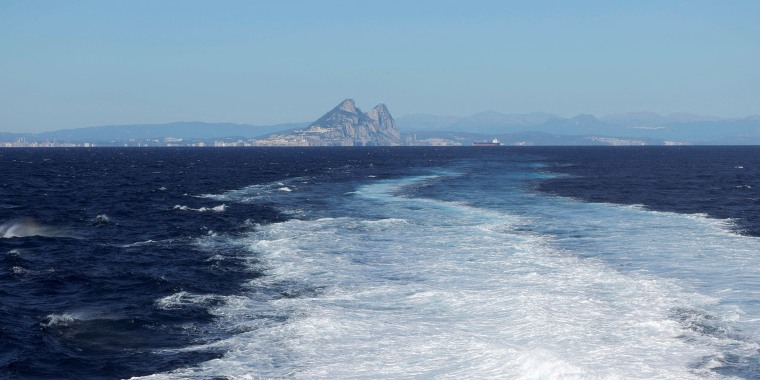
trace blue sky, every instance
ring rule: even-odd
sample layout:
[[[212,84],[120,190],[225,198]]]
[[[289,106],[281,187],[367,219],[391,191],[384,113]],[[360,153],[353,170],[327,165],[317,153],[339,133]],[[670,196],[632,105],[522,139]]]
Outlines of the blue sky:
[[[268,124],[314,120],[345,98],[352,97],[363,110],[383,101],[396,117],[414,113],[465,115],[487,110],[511,113],[542,111],[567,116],[583,113],[603,114],[644,111],[664,113],[685,112],[731,117],[760,114],[760,1],[452,1],[252,1],[66,1],[0,0],[0,131],[31,132],[100,125],[184,121],[230,122]]]

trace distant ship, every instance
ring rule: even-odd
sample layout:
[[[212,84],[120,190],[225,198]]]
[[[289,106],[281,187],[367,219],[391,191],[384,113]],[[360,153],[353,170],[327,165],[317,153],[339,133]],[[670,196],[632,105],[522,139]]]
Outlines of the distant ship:
[[[473,146],[499,146],[502,144],[501,143],[498,139],[494,139],[491,141],[477,141],[473,142]]]

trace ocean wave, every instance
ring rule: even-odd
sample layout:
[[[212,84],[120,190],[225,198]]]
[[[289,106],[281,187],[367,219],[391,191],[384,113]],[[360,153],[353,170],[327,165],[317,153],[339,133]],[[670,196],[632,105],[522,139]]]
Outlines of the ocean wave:
[[[201,306],[206,307],[213,304],[216,304],[226,299],[228,297],[214,294],[196,294],[183,291],[161,298],[155,302],[156,307],[163,310],[169,310],[182,308],[190,306]]]
[[[197,196],[201,198],[213,199],[219,201],[223,201],[243,203],[248,203],[267,198],[269,196],[273,196],[275,192],[284,193],[291,192],[295,189],[297,184],[305,184],[309,183],[310,178],[306,177],[295,177],[284,180],[268,182],[268,183],[250,185],[239,189],[230,190],[219,194],[202,194]]]
[[[0,224],[0,238],[19,238],[36,236],[49,237],[58,237],[79,238],[79,235],[65,229],[49,226],[42,225],[32,219],[20,219],[16,220],[13,220]]]
[[[158,244],[161,245],[166,245],[178,242],[186,243],[191,241],[191,238],[187,237],[177,237],[179,238],[164,239],[156,240],[150,239],[143,241],[139,241],[133,243],[114,245],[123,248],[132,248]]]
[[[44,327],[66,327],[76,323],[97,320],[118,320],[119,318],[100,311],[90,310],[79,310],[75,311],[69,311],[61,313],[52,313],[47,315],[40,324]]]
[[[72,314],[62,313],[64,314],[50,314],[45,317],[45,322],[41,324],[46,327],[66,326],[71,324],[77,320],[79,317]]]
[[[217,206],[211,207],[207,207],[193,208],[188,206],[182,205],[176,205],[172,208],[175,210],[189,211],[206,212],[223,212],[227,210],[228,206],[222,204]]]
[[[98,214],[92,221],[92,225],[100,227],[104,226],[113,225],[115,224],[108,215],[104,214]]]
[[[120,246],[120,247],[125,248],[139,247],[141,246],[150,245],[158,243],[158,242],[151,239],[148,240],[132,243],[121,245]]]

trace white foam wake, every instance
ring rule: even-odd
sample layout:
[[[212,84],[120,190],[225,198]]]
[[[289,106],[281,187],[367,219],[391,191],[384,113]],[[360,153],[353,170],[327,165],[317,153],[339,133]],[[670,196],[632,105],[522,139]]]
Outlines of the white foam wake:
[[[722,341],[740,342],[728,334],[705,334],[706,323],[697,316],[706,314],[722,327],[718,296],[702,294],[651,271],[621,270],[599,257],[584,258],[583,250],[605,247],[605,234],[590,234],[587,241],[567,246],[552,229],[564,216],[519,216],[501,211],[477,209],[464,204],[394,196],[401,188],[430,178],[418,178],[399,181],[383,181],[357,190],[346,207],[381,209],[387,217],[370,219],[351,217],[298,220],[263,226],[241,240],[257,258],[256,266],[267,274],[251,282],[248,297],[235,297],[213,311],[225,326],[240,333],[222,343],[229,351],[221,358],[152,378],[203,378],[221,376],[236,378],[501,378],[518,379],[581,378],[664,379],[719,378],[709,359],[720,358]],[[647,232],[646,212],[630,209],[642,217],[630,223]],[[622,228],[615,238],[637,240]],[[569,208],[564,223],[576,220]],[[592,226],[602,232],[607,228],[604,224]],[[616,208],[607,206],[600,215]],[[571,246],[579,252],[564,251]],[[561,212],[562,201],[554,211]]]

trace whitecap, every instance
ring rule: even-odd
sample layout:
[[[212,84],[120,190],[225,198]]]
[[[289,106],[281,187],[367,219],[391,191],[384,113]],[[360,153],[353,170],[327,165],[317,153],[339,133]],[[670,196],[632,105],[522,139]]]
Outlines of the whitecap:
[[[129,248],[142,246],[149,245],[157,243],[158,242],[151,239],[148,240],[122,245],[119,247],[125,248]]]
[[[65,326],[69,325],[77,320],[74,315],[65,313],[61,314],[50,314],[46,316],[46,322],[41,325],[48,327],[61,326]]]
[[[228,206],[222,204],[217,206],[211,207],[206,207],[194,208],[184,205],[174,205],[173,210],[189,211],[206,212],[223,212],[227,210]]]
[[[239,298],[238,296],[228,296],[213,294],[198,294],[185,291],[182,291],[166,296],[155,301],[156,307],[163,310],[171,310],[197,306],[207,308]]]
[[[105,214],[99,214],[93,219],[92,224],[96,226],[103,226],[110,225],[114,224],[109,216]]]
[[[292,184],[297,183],[306,184],[310,183],[310,178],[306,177],[294,177],[286,180],[276,181],[260,184],[254,184],[238,189],[231,190],[218,194],[203,194],[196,196],[202,198],[213,199],[219,201],[249,203],[270,197],[276,192],[288,192],[293,190]]]
[[[42,225],[31,219],[21,219],[19,220],[13,220],[0,224],[0,238],[13,238],[37,236],[50,237],[63,237],[78,238],[78,235],[64,229]]]
[[[62,313],[53,313],[49,314],[44,318],[45,322],[41,323],[42,326],[47,327],[62,327],[69,326],[76,323],[88,321],[101,320],[119,320],[121,317],[104,312],[102,310],[90,309],[79,309],[74,311],[70,310]]]
[[[211,208],[210,210],[216,212],[223,212],[227,210],[227,206],[224,204],[222,204]]]

